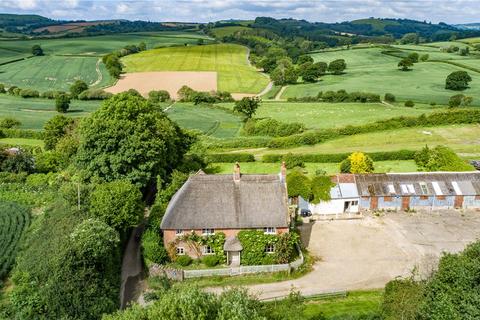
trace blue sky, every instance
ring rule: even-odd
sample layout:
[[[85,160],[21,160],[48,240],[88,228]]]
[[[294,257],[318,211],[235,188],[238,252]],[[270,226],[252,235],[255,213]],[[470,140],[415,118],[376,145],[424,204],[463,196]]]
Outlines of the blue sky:
[[[7,13],[35,13],[55,19],[81,19],[85,20],[118,19],[161,21],[183,21],[206,22],[232,18],[237,19],[251,19],[258,16],[268,16],[280,18],[288,17],[312,21],[333,22],[350,20],[374,16],[379,17],[406,18],[431,21],[437,23],[441,21],[448,23],[461,23],[480,22],[480,0],[137,0],[28,0],[0,0],[0,12]]]

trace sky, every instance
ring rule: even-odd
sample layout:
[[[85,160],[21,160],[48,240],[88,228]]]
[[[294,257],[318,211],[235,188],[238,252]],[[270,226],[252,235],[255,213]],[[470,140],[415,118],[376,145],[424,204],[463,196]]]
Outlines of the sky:
[[[278,18],[290,18],[303,19],[314,22],[338,22],[370,17],[395,18],[405,18],[430,21],[434,23],[442,22],[453,24],[480,22],[480,0],[96,0],[0,0],[0,13],[37,14],[58,20],[90,20],[117,19],[161,21],[203,22],[216,21],[226,19],[252,19],[258,16],[266,16]]]

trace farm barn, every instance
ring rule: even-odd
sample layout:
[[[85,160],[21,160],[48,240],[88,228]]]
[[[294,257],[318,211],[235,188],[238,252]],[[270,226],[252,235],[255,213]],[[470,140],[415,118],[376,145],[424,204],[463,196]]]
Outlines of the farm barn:
[[[480,208],[480,172],[436,172],[430,173],[420,172],[418,173],[372,174],[340,175],[332,179],[338,181],[331,191],[332,200],[315,205],[304,202],[300,203],[300,208],[308,208],[315,214],[338,214],[358,212],[372,210],[397,210],[420,209],[428,210]],[[349,187],[349,192],[342,193],[342,188],[345,189],[346,183]],[[358,200],[358,206],[353,206],[354,202]],[[353,197],[356,191],[358,197]],[[348,179],[353,182],[345,183]]]

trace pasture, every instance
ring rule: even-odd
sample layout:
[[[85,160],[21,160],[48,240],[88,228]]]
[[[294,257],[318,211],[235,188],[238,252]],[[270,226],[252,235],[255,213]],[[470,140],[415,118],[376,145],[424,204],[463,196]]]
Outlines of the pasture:
[[[392,172],[413,172],[417,171],[417,166],[413,160],[401,160],[397,161],[379,161],[375,162],[375,172],[379,173]],[[273,174],[280,172],[280,163],[247,162],[244,162],[240,164],[242,173],[253,174],[262,174],[266,173]],[[305,170],[307,174],[313,176],[319,170],[323,170],[332,175],[340,172],[339,164],[335,163],[305,163]],[[208,169],[212,172],[220,174],[229,174],[233,172],[233,163],[211,163]]]
[[[173,71],[216,71],[218,76],[217,80],[218,90],[234,93],[258,93],[264,89],[269,82],[268,78],[259,72],[249,64],[247,55],[249,50],[243,46],[232,44],[220,44],[216,45],[209,45],[185,47],[174,47],[149,50],[122,58],[122,62],[125,66],[125,72],[132,72]]]
[[[220,39],[226,36],[232,35],[233,34],[239,31],[247,30],[251,29],[249,27],[241,26],[225,26],[227,27],[223,27],[213,28],[212,31],[215,36],[215,37]]]
[[[18,251],[21,238],[30,223],[30,212],[28,208],[19,205],[15,203],[5,202],[0,202],[0,280],[5,277],[14,263],[16,255]]]
[[[410,100],[426,103],[435,102],[439,104],[446,104],[450,96],[457,94],[458,92],[445,89],[445,79],[452,71],[464,70],[468,72],[473,79],[469,88],[461,93],[474,97],[473,105],[480,105],[480,73],[442,62],[431,62],[415,63],[412,71],[404,72],[397,69],[399,58],[383,54],[381,48],[361,49],[325,52],[312,54],[315,61],[323,61],[327,62],[337,59],[345,59],[348,66],[343,75],[325,75],[317,83],[289,85],[282,96],[282,98],[309,96],[316,96],[319,91],[338,90],[343,89],[349,92],[360,91],[376,93],[382,95],[388,92],[392,93],[401,101]],[[452,58],[448,60],[463,63],[465,61],[480,62],[472,58],[456,59]],[[436,55],[453,55],[436,50]],[[460,56],[454,54],[455,58]]]
[[[21,122],[21,128],[28,129],[41,130],[47,120],[48,120],[59,113],[55,111],[55,101],[46,99],[25,99],[4,94],[0,94],[0,119],[7,117],[15,118]],[[97,101],[85,101],[73,100],[70,105],[69,112],[65,115],[73,117],[82,117],[97,109],[101,102]]]
[[[319,103],[269,102],[262,102],[255,115],[255,118],[272,118],[282,122],[289,123],[296,122],[303,123],[308,129],[320,129],[338,127],[344,127],[348,125],[360,125],[380,120],[401,116],[418,116],[443,109],[439,107],[434,108],[428,105],[420,105],[413,108],[409,108],[402,106],[390,106],[379,103]],[[223,104],[228,107],[233,109],[233,104]]]
[[[93,87],[104,87],[112,84],[113,80],[108,73],[104,65],[98,61],[103,55],[131,44],[137,45],[141,42],[145,42],[148,48],[196,44],[200,38],[208,43],[209,38],[195,33],[165,32],[150,33],[136,33],[62,39],[9,40],[0,41],[0,83],[44,91],[49,90],[67,90],[72,82],[78,79],[83,80]],[[31,56],[31,47],[38,43],[43,49],[45,56],[30,58],[1,65],[3,63],[29,57]]]
[[[169,118],[178,123],[179,126],[183,128],[198,130],[209,136],[220,138],[231,138],[237,136],[241,126],[241,121],[239,117],[226,111],[216,108],[196,106],[189,104],[176,103],[170,107],[166,111]]]
[[[285,149],[257,149],[245,150],[258,156],[269,153],[297,153],[301,154],[314,153],[345,153],[357,151],[370,152],[393,151],[404,149],[413,150],[418,150],[427,145],[432,146],[441,145],[445,145],[451,148],[462,157],[468,159],[477,159],[480,155],[480,145],[477,140],[480,135],[480,126],[474,124],[470,125],[456,125],[422,128],[408,128],[354,135],[331,140],[326,142],[310,146],[304,146]]]

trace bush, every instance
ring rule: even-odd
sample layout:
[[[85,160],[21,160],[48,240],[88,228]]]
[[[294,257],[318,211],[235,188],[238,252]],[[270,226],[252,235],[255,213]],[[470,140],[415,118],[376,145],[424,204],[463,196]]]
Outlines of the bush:
[[[295,154],[295,156],[304,162],[309,163],[338,163],[349,157],[350,153],[336,153],[334,154]],[[377,161],[402,160],[413,160],[415,155],[416,151],[410,150],[397,150],[399,151],[378,152],[366,153],[372,160]],[[276,154],[267,154],[262,157],[262,162],[267,163],[277,163],[285,160],[288,155]]]
[[[301,168],[305,167],[305,165],[301,155],[298,155],[290,153],[283,157],[287,169],[292,169],[296,167],[301,167]]]
[[[163,241],[159,234],[155,230],[151,229],[147,229],[143,234],[141,243],[143,252],[143,257],[147,260],[155,263],[162,264],[168,262],[168,255],[167,251],[163,245]]]
[[[61,91],[56,91],[52,90],[50,91],[46,91],[41,94],[42,99],[43,98],[50,99],[55,99],[58,95],[62,94],[66,94],[65,92]]]
[[[390,93],[386,93],[384,97],[384,99],[386,102],[390,102],[391,103],[396,101],[396,99],[394,95]]]
[[[162,102],[164,102],[170,100],[170,94],[165,90],[161,90],[157,91],[153,90],[148,93],[148,100],[155,103]]]
[[[5,87],[4,84],[0,83],[0,94],[6,93]]]
[[[406,106],[404,107],[414,107],[415,105],[415,103],[411,100],[407,100],[404,105]]]
[[[208,255],[204,257],[203,257],[202,261],[205,265],[209,267],[213,267],[217,265],[219,263],[218,258],[214,255]]]
[[[23,98],[38,98],[40,96],[38,91],[37,90],[27,89],[21,89],[18,95],[22,97]]]
[[[250,119],[246,121],[244,128],[244,133],[247,135],[271,136],[276,137],[282,137],[300,133],[305,130],[305,126],[300,123],[283,123],[271,118],[268,118],[259,120]]]
[[[78,99],[81,100],[104,100],[109,98],[113,96],[113,94],[100,89],[89,89],[82,92],[78,95]]]
[[[176,263],[183,267],[185,267],[191,264],[192,262],[192,258],[190,256],[186,255],[180,255],[182,256],[178,256],[176,260]]]
[[[374,103],[377,102],[381,102],[380,95],[372,93],[362,92],[353,92],[349,93],[342,89],[337,91],[338,92],[333,91],[319,92],[316,97],[306,96],[308,97],[300,97],[288,98],[288,101],[297,102],[327,102],[331,103],[346,102],[356,102],[365,103],[370,102]]]
[[[9,129],[17,127],[21,125],[21,122],[16,119],[7,117],[1,120],[0,121],[0,128],[4,128]]]
[[[218,163],[226,163],[245,162],[254,162],[255,160],[254,156],[253,154],[245,153],[232,153],[228,154],[209,154],[206,156],[207,162]]]
[[[70,97],[66,94],[59,94],[61,95],[57,95],[55,99],[55,107],[57,111],[58,112],[62,113],[66,113],[68,111],[70,104]]]

